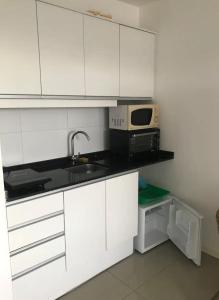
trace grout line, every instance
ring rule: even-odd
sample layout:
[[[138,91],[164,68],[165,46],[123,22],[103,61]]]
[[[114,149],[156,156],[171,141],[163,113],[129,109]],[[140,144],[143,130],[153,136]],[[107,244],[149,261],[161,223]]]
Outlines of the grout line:
[[[106,270],[109,271],[107,272],[111,274],[110,275],[116,279],[118,281],[130,289],[132,292],[132,294],[135,290],[132,288],[125,282],[121,279],[117,277],[117,276],[110,272],[110,269]],[[123,262],[121,261],[119,262],[117,263],[119,264],[121,262]]]
[[[45,132],[55,132],[59,131],[57,132],[62,131],[66,131],[67,129],[68,128],[63,128],[61,129],[40,129],[28,130],[24,130],[21,132],[26,133],[35,133],[42,132],[40,133]]]
[[[154,278],[162,273],[175,263],[174,261],[173,263],[171,263],[164,267],[159,271],[155,274],[153,274],[150,278],[144,279],[146,280],[139,285],[139,286],[132,290],[135,292],[139,294],[139,293],[136,291],[152,279],[154,279]]]
[[[215,300],[219,299],[219,290],[218,290],[211,300]]]
[[[117,276],[110,272],[110,268],[109,267],[108,271],[113,277],[117,279],[122,283],[128,287],[134,292],[137,293],[142,296],[142,295],[137,292],[137,290],[143,286],[144,284],[157,276],[161,273],[163,272],[171,266],[177,262],[177,259],[173,259],[175,260],[171,263],[170,263],[164,267],[156,273],[151,276],[151,277],[144,280],[139,286],[135,288],[131,288],[126,282],[119,278]],[[130,256],[124,259],[125,260],[130,257]],[[121,262],[118,262],[119,265],[122,261],[119,261]],[[132,256],[134,253],[131,255]]]
[[[125,300],[126,299],[131,295],[133,294],[133,291],[131,290],[132,291],[125,296],[121,298],[121,300]]]

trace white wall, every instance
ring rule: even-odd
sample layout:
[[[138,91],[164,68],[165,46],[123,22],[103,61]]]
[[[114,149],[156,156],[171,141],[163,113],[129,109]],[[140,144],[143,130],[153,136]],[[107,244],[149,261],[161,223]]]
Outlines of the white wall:
[[[219,140],[218,136],[219,88],[218,76],[219,72],[219,41],[218,37],[219,19],[219,2],[215,0],[208,1],[204,0],[161,0],[160,5],[160,18],[156,28],[160,31],[157,42],[156,98],[161,106],[161,144],[163,149],[175,151],[175,160],[170,162],[144,169],[145,176],[153,182],[166,187],[200,211],[205,216],[203,231],[203,249],[219,258],[219,236],[217,232],[215,217],[216,211],[219,207]],[[148,27],[156,25],[146,16],[153,15],[156,20],[159,11],[146,5],[141,14],[141,24]]]
[[[68,152],[68,145],[67,140],[68,133],[72,130],[84,130],[90,135],[91,139],[88,143],[84,136],[79,136],[75,141],[75,151],[85,153],[104,150],[108,148],[108,110],[103,108],[76,108],[72,109],[16,109],[12,110],[4,109],[0,110],[0,137],[2,150],[3,164],[5,166],[13,165],[62,157],[67,156]]]
[[[44,2],[46,2],[58,5],[64,6],[64,7],[72,9],[83,12],[87,12],[87,10],[99,10],[103,12],[108,14],[112,14],[113,20],[116,22],[122,23],[127,25],[138,26],[139,24],[139,8],[135,6],[122,2],[115,0],[61,0],[44,0]]]
[[[139,16],[140,21],[140,25],[148,29],[149,30],[157,32],[159,28],[160,22],[160,9],[161,7],[160,0],[150,0],[152,1],[148,1],[147,4],[140,7]]]

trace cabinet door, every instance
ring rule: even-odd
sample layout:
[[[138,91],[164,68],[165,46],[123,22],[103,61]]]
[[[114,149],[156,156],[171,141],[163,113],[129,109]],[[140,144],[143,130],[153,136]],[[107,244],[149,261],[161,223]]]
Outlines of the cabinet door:
[[[57,259],[53,262],[44,265],[43,267],[37,268],[29,273],[13,281],[13,290],[14,300],[46,300],[50,299],[52,300],[56,299],[61,296],[64,292],[62,288],[65,283],[65,276],[66,272],[65,267],[65,257]]]
[[[123,26],[120,26],[120,97],[153,97],[154,81],[154,48],[155,38],[154,34],[149,33],[135,29]]]
[[[201,265],[201,225],[203,217],[200,215],[190,207],[178,199],[174,197],[171,206],[170,204],[169,217],[169,221],[168,225],[167,230],[169,237],[176,246],[190,259],[194,261],[197,265]]]
[[[87,95],[106,96],[119,96],[119,25],[111,22],[86,16],[84,18],[84,28],[85,50],[85,75],[86,93]]]
[[[87,280],[98,272],[94,269],[98,265],[101,258],[101,254],[104,252],[106,247],[105,242],[105,181],[93,184],[71,190],[64,193],[65,213],[66,250],[67,266],[68,272],[72,273],[72,284],[77,285]]]
[[[108,250],[120,245],[120,244],[133,238],[137,235],[138,219],[138,172],[113,178],[106,181],[106,204],[107,244],[107,248]]]
[[[0,0],[0,35],[1,39],[0,54],[0,94],[41,94],[40,79],[39,57],[38,46],[36,13],[35,0]]]
[[[42,93],[46,95],[81,95],[85,94],[84,87],[84,75],[83,30],[83,17],[81,14],[62,8],[43,3],[37,2],[38,14],[39,37],[40,49],[41,73],[42,87]]]

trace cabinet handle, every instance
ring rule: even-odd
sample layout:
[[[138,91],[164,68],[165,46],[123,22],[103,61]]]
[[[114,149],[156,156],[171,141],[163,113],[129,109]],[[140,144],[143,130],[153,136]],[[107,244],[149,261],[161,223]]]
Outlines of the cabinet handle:
[[[18,225],[12,226],[8,228],[8,232],[11,232],[22,228],[27,226],[32,225],[39,222],[53,218],[60,215],[64,214],[64,210],[63,210],[53,213],[50,214],[42,217],[37,218],[33,220],[22,223]]]
[[[53,240],[63,236],[65,235],[64,231],[59,233],[58,233],[54,235],[48,237],[35,242],[28,245],[15,250],[10,252],[10,257],[12,257],[26,251],[31,249],[37,246],[39,246]]]
[[[65,252],[64,252],[60,254],[43,262],[36,265],[23,271],[12,276],[12,279],[13,281],[30,273],[39,269],[40,268],[45,266],[63,257],[65,257]]]

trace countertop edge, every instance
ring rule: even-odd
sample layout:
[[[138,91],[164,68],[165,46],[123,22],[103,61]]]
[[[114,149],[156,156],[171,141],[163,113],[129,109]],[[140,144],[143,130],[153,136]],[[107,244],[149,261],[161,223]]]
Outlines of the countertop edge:
[[[107,180],[112,178],[117,177],[128,174],[136,172],[140,171],[139,170],[139,168],[135,168],[137,169],[132,169],[125,171],[117,173],[91,180],[83,182],[78,184],[72,185],[66,187],[60,188],[43,193],[37,194],[32,196],[26,197],[19,199],[11,201],[6,202],[6,207],[8,207],[12,206],[26,202],[37,199],[47,196],[63,192],[84,186]]]

